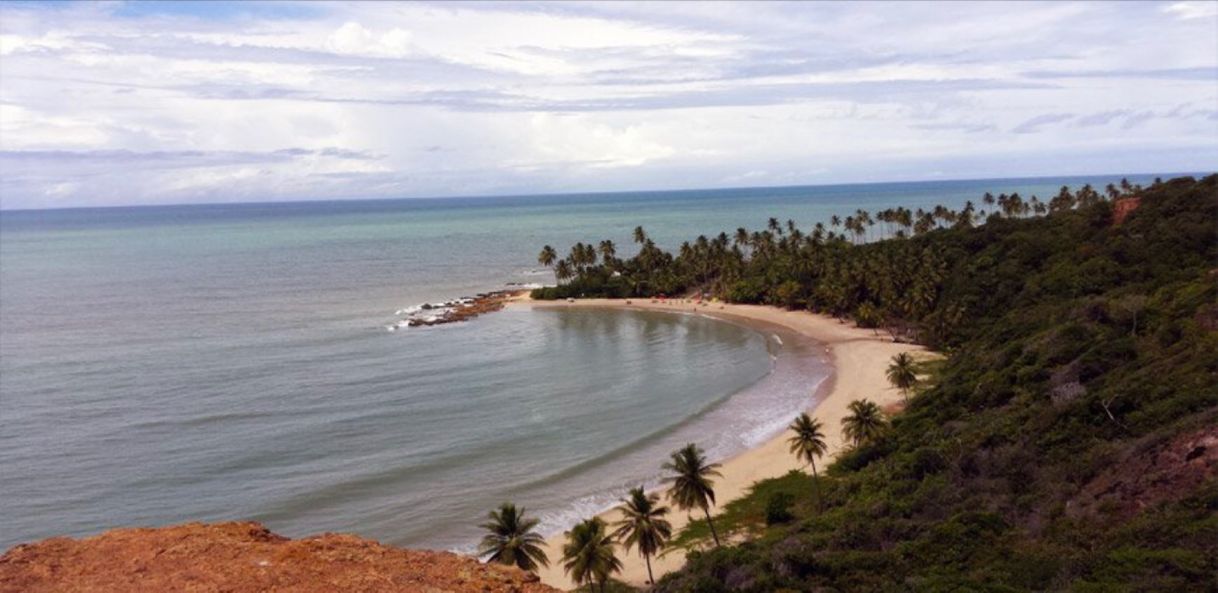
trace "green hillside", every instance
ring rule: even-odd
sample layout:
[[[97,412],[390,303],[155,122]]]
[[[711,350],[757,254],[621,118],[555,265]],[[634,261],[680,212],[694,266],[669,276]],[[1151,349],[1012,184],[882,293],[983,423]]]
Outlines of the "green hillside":
[[[1176,179],[1144,188],[1067,191],[1047,203],[1000,196],[985,219],[971,204],[962,211],[858,213],[842,233],[819,227],[808,234],[773,222],[765,232],[696,240],[675,256],[658,251],[642,232],[640,256],[624,261],[586,247],[567,262],[569,281],[535,297],[625,296],[706,291],[734,301],[760,302],[831,313],[940,349],[948,356],[879,440],[843,454],[823,481],[824,510],[818,510],[809,478],[795,475],[758,485],[753,499],[740,501],[724,520],[757,536],[741,545],[692,554],[686,568],[661,580],[656,590],[668,592],[763,591],[1218,591],[1218,177]],[[759,511],[777,494],[790,495],[790,516],[774,515],[768,527]]]

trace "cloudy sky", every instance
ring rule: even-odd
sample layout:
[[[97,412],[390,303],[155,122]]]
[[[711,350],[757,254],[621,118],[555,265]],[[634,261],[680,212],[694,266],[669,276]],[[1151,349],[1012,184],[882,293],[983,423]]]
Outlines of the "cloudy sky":
[[[1218,2],[1113,3],[777,4],[743,3],[175,3],[5,3],[0,6],[0,205],[5,208],[162,203],[543,193],[1102,173],[1200,171],[1218,169]]]

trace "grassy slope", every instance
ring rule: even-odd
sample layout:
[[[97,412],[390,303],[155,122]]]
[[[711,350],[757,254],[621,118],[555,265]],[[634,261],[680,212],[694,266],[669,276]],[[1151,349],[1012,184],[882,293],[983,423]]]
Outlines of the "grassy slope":
[[[1141,206],[1123,225],[1112,227],[1110,203],[1030,220],[995,219],[978,229],[937,231],[915,240],[943,255],[951,266],[942,283],[943,302],[968,303],[969,318],[944,341],[954,346],[933,387],[918,395],[882,441],[842,457],[823,484],[828,510],[817,513],[808,477],[789,476],[758,486],[756,494],[730,510],[725,522],[761,530],[756,541],[692,556],[685,569],[660,581],[661,591],[1008,591],[1031,590],[1128,591],[1201,591],[1218,589],[1218,488],[1213,477],[1198,480],[1198,465],[1171,465],[1177,458],[1153,456],[1218,426],[1218,318],[1215,264],[1218,259],[1218,176],[1199,181],[1180,179],[1144,191]],[[793,494],[795,521],[766,528],[760,524],[766,499],[777,490]],[[1162,478],[1159,484],[1138,477],[1146,472]]]

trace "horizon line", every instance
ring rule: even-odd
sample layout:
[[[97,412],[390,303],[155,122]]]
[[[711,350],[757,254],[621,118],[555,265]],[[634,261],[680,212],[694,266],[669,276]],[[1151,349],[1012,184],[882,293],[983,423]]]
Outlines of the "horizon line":
[[[194,202],[174,202],[159,204],[123,204],[80,206],[58,206],[39,208],[5,208],[0,202],[0,213],[83,210],[100,210],[213,206],[313,204],[345,202],[440,201],[446,200],[535,198],[573,196],[605,196],[627,194],[668,193],[765,189],[810,188],[848,186],[898,184],[921,184],[951,182],[1027,180],[1062,178],[1157,176],[1168,178],[1187,176],[1218,174],[1218,167],[1214,172],[1207,173],[1199,171],[1157,172],[1093,173],[991,177],[969,177],[913,180],[903,179],[876,181],[802,184],[735,186],[691,187],[670,189],[604,190],[531,193],[516,193],[438,196],[366,197],[333,197],[312,199]]]

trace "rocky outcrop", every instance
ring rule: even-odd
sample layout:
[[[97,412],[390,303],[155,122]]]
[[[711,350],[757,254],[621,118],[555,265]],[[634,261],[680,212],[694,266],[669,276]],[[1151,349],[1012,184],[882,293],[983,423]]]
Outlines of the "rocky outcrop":
[[[118,529],[80,540],[62,537],[14,547],[0,557],[0,593],[66,593],[187,591],[195,593],[313,592],[440,593],[487,592],[548,593],[558,591],[540,583],[537,577],[511,567],[481,564],[473,558],[445,552],[405,550],[344,534],[326,534],[293,540],[275,534],[256,522],[234,522],[215,524],[196,523],[160,528]]]
[[[1116,200],[1113,205],[1113,220],[1115,225],[1119,225],[1135,210],[1140,206],[1141,197],[1127,197]]]
[[[405,317],[386,327],[391,331],[406,327],[432,326],[467,321],[484,314],[503,309],[508,302],[527,293],[524,289],[513,289],[481,293],[475,296],[439,303],[425,303],[415,307],[400,310],[394,313]]]
[[[1130,517],[1143,510],[1165,502],[1175,500],[1194,492],[1206,481],[1218,476],[1218,425],[1212,425],[1164,440],[1147,442],[1134,447],[1112,463],[1109,469],[1094,477],[1067,503],[1066,514],[1073,517],[1092,516],[1102,513],[1116,517]]]
[[[415,318],[408,321],[410,327],[437,325],[466,321],[474,318],[482,314],[501,310],[513,298],[519,295],[523,291],[497,291],[479,294],[472,298],[453,303],[446,303],[447,307],[438,314],[430,318]]]

